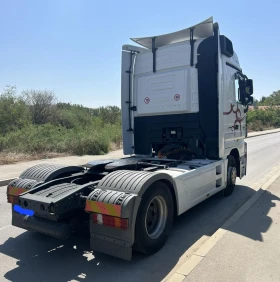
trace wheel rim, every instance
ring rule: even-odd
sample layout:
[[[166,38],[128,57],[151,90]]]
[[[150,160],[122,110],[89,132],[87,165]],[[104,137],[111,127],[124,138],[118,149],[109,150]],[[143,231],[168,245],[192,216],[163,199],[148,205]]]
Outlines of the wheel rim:
[[[167,218],[167,206],[166,202],[163,197],[159,196],[157,196],[153,198],[148,206],[145,219],[145,225],[146,231],[148,235],[151,239],[157,239],[162,233],[165,227]]]

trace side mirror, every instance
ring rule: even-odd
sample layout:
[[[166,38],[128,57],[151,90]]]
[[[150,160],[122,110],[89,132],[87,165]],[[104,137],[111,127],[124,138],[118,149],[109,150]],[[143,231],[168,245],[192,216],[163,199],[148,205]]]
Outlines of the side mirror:
[[[246,113],[248,111],[249,107],[249,106],[253,104],[253,97],[251,96],[247,96],[246,98],[246,102],[245,105],[246,103],[246,108],[244,109],[244,113]]]
[[[248,95],[252,95],[253,93],[253,81],[252,79],[248,79],[246,80],[245,89],[245,93]]]
[[[248,96],[246,99],[246,104],[248,105],[252,105],[254,101],[253,102],[253,97],[252,96]]]

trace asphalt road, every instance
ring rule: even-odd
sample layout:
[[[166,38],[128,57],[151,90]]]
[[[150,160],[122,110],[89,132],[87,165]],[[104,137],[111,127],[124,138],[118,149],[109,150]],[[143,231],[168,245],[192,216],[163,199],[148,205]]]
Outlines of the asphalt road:
[[[39,234],[24,231],[11,226],[11,207],[6,202],[6,191],[5,187],[0,188],[0,281],[19,281],[24,282],[55,281],[127,281],[131,282],[138,281],[160,281],[169,275],[184,262],[186,258],[194,252],[241,206],[254,194],[256,189],[265,181],[265,176],[274,167],[280,163],[280,133],[262,136],[247,139],[248,147],[248,175],[238,183],[232,196],[224,199],[219,199],[214,197],[207,200],[179,217],[175,224],[174,229],[167,243],[161,251],[150,257],[135,253],[131,262],[127,262],[101,254],[93,253],[89,250],[89,238],[85,233],[66,241],[62,241]]]

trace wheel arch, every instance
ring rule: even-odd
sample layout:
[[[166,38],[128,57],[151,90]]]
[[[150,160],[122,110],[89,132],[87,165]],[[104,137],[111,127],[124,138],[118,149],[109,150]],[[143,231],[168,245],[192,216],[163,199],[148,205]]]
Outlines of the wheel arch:
[[[174,207],[174,215],[175,217],[178,216],[178,197],[176,191],[176,187],[174,187],[173,181],[171,176],[168,174],[164,173],[160,172],[162,173],[157,173],[152,176],[145,184],[143,187],[142,193],[144,193],[153,185],[158,182],[160,182],[165,183],[168,187],[168,188],[172,195],[172,199]]]
[[[98,184],[97,188],[108,190],[118,191],[128,193],[133,193],[138,195],[140,201],[146,191],[147,191],[157,182],[161,182],[165,183],[168,187],[171,193],[174,206],[174,214],[178,215],[178,197],[175,184],[173,181],[172,176],[167,173],[163,172],[151,173],[149,172],[139,171],[119,170],[111,173],[104,177]],[[136,215],[138,210],[138,206],[132,221],[136,220]]]
[[[85,169],[81,166],[58,165],[56,164],[39,164],[28,168],[22,172],[19,178],[24,179],[29,179],[34,180],[40,182],[48,182],[52,180],[68,176],[74,173],[78,173],[84,170]]]
[[[178,201],[177,196],[175,192],[175,189],[173,185],[169,180],[165,179],[164,180],[160,180],[167,185],[172,195],[172,197],[174,208],[174,217],[175,219],[178,215]]]

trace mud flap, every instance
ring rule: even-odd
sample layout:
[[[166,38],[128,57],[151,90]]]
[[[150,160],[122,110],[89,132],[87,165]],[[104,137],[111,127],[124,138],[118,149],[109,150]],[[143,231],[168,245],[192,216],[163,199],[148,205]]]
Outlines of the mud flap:
[[[131,260],[132,254],[132,248],[134,241],[134,229],[138,207],[140,203],[140,198],[136,194],[130,193],[118,192],[110,190],[95,189],[88,197],[86,204],[86,211],[90,213],[89,217],[90,223],[90,246],[92,250],[100,252],[126,260]],[[93,221],[94,214],[110,216],[113,222],[111,226],[106,225],[101,222],[97,223]],[[122,219],[128,220],[127,228],[122,228],[118,223]],[[114,225],[115,220],[116,220],[116,224]]]
[[[132,257],[132,247],[127,247],[120,244],[116,244],[116,240],[112,240],[112,242],[108,241],[106,241],[102,235],[102,239],[97,238],[97,235],[93,234],[90,240],[90,248],[95,251],[99,252],[116,257],[124,260],[131,261]]]

